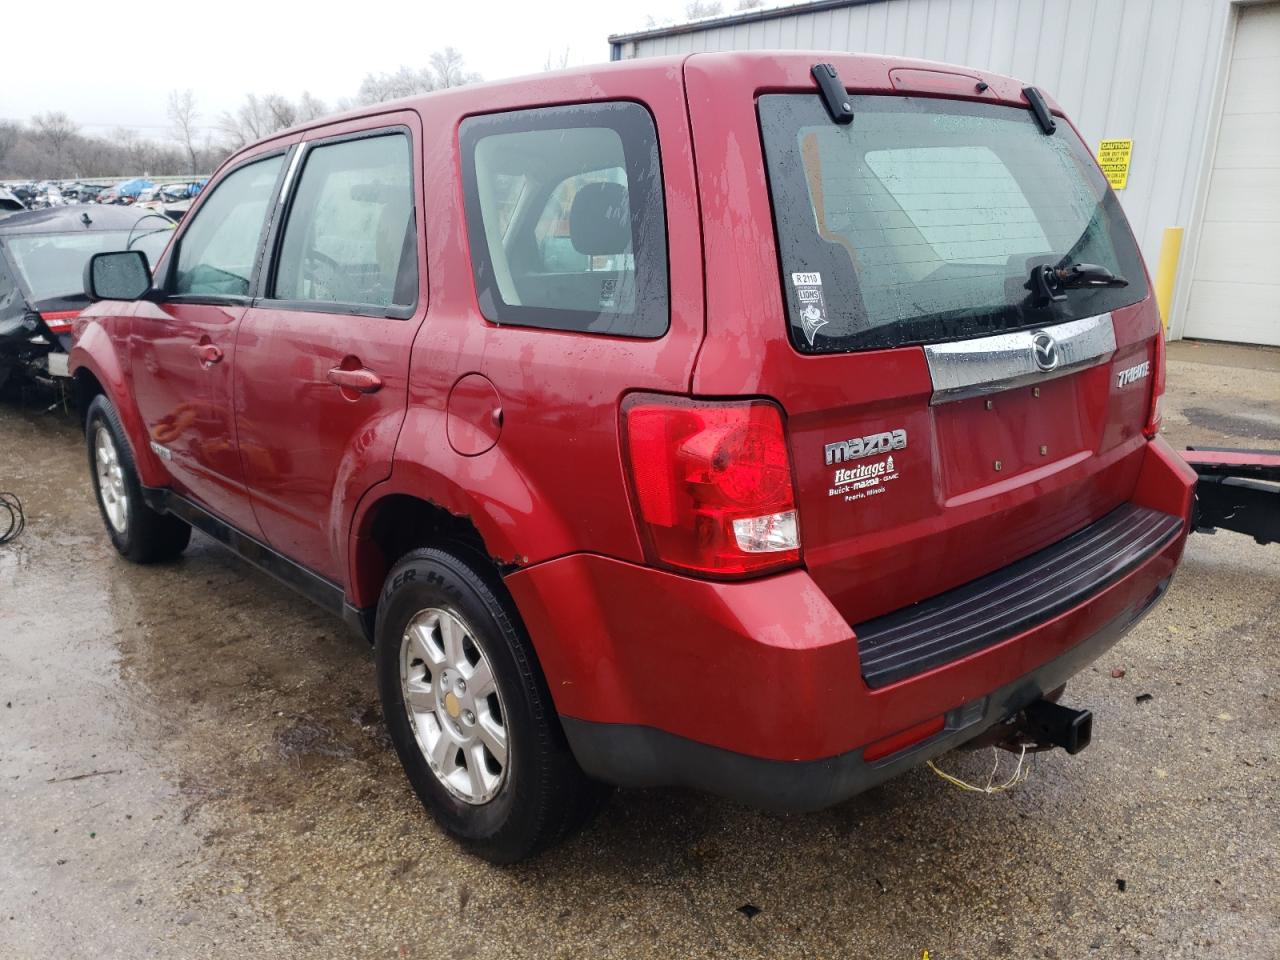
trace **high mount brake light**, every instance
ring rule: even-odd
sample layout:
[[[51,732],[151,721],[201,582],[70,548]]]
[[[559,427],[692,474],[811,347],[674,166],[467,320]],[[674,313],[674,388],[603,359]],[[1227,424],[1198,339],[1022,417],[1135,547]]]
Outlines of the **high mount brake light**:
[[[798,526],[789,455],[779,410],[772,404],[760,401],[726,403],[640,395],[629,398],[623,408],[624,448],[647,552],[654,563],[711,576],[742,577],[795,565],[800,559]]]
[[[1166,380],[1166,351],[1165,332],[1162,326],[1157,332],[1154,341],[1154,350],[1151,401],[1149,408],[1148,421],[1143,431],[1149,439],[1154,439],[1160,431],[1162,419],[1162,403]]]

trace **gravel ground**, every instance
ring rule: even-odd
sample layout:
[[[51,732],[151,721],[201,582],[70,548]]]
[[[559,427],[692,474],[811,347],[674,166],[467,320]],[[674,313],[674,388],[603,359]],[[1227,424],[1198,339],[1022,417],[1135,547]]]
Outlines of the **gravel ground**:
[[[0,549],[0,957],[733,957],[1018,958],[1147,957],[1228,958],[1280,956],[1280,802],[1277,798],[1280,546],[1261,548],[1239,534],[1195,535],[1166,601],[1102,661],[1071,684],[1067,699],[1095,711],[1095,744],[1081,756],[1041,755],[1027,784],[994,798],[962,793],[922,768],[824,814],[778,817],[676,790],[619,793],[584,834],[533,863],[502,870],[459,854],[413,799],[380,725],[369,650],[335,621],[197,535],[183,560],[169,567],[137,569],[113,555],[92,502],[81,437],[67,418],[0,404],[0,487],[20,494],[30,519],[21,539]],[[1280,447],[1280,352],[1180,343],[1171,348],[1166,431],[1173,442]],[[985,777],[991,754],[949,755],[942,766],[972,778]]]

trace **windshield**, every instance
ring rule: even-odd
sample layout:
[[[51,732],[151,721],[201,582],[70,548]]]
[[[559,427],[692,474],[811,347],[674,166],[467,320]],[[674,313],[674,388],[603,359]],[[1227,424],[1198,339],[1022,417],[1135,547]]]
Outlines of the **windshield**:
[[[758,104],[793,343],[804,352],[846,351],[950,340],[1092,316],[1145,299],[1147,290],[1141,259],[1115,197],[1079,139],[1064,123],[1055,135],[1043,135],[1029,110],[971,102],[892,96],[851,97],[855,117],[850,125],[832,123],[818,95],[762,95]],[[1067,265],[1079,262],[1098,264],[1129,281],[1129,286],[1067,290],[1063,301],[1044,304],[1024,286],[1037,264]]]
[[[165,247],[173,229],[173,224],[156,220],[142,223],[134,228],[131,242],[129,231],[97,231],[66,234],[42,234],[12,237],[4,240],[17,269],[36,302],[52,299],[84,295],[83,274],[85,265],[93,254],[131,249],[142,250],[153,267]]]

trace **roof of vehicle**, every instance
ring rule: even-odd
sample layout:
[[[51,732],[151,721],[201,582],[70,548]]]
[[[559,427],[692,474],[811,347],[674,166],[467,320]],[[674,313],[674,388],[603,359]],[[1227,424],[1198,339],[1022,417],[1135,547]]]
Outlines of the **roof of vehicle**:
[[[1023,85],[1015,77],[964,64],[905,57],[814,48],[816,49],[705,51],[590,64],[558,70],[449,87],[390,101],[362,106],[317,118],[271,134],[256,142],[262,143],[319,126],[412,105],[423,101],[449,97],[473,98],[479,90],[526,86],[532,81],[587,78],[608,71],[624,70],[665,74],[691,60],[722,65],[732,63],[750,64],[770,61],[803,62],[806,75],[811,64],[830,61],[861,62],[869,67],[919,69],[982,75],[985,79]],[[817,0],[817,2],[849,2],[849,0]],[[590,94],[584,94],[582,99],[590,99]],[[766,14],[777,12],[771,8]],[[1050,104],[1056,106],[1051,97]]]
[[[157,216],[149,212],[141,214],[131,208],[85,204],[77,204],[17,213],[0,221],[0,235],[60,233],[87,231],[129,230],[144,216]],[[86,215],[89,219],[88,224],[83,220]]]
[[[963,65],[911,58],[841,51],[803,50],[743,50],[714,52],[708,51],[591,64],[559,70],[450,87],[395,100],[366,105],[317,118],[276,132],[245,145],[226,158],[215,174],[244,156],[268,144],[306,131],[396,110],[411,109],[422,103],[456,98],[462,100],[466,114],[483,112],[487,91],[511,88],[558,89],[548,102],[572,102],[592,99],[590,78],[606,72],[626,71],[632,74],[653,74],[668,77],[691,61],[711,71],[740,69],[749,73],[758,66],[782,65],[795,76],[796,86],[813,84],[808,72],[814,63],[830,62],[854,67],[856,72],[875,75],[887,89],[907,95],[914,90],[911,82],[889,82],[890,70],[913,70],[920,74],[938,73],[980,78],[992,87],[986,99],[1019,102],[1023,83],[1013,77]],[[1041,91],[1051,111],[1061,109],[1050,92]],[[845,79],[851,86],[858,86],[857,78],[847,75]]]

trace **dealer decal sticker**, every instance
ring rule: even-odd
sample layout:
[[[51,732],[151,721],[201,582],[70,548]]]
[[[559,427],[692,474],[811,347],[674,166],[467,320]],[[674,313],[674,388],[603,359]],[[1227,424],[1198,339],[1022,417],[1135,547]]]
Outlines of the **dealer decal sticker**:
[[[799,305],[799,313],[804,333],[810,346],[814,345],[816,336],[821,328],[827,324],[825,302],[823,294],[821,274],[817,272],[792,272],[791,277]]]
[[[846,503],[859,501],[885,492],[885,485],[899,478],[894,458],[891,454],[884,460],[860,464],[854,467],[837,469],[834,473],[833,484],[828,493],[829,497],[841,496]]]

